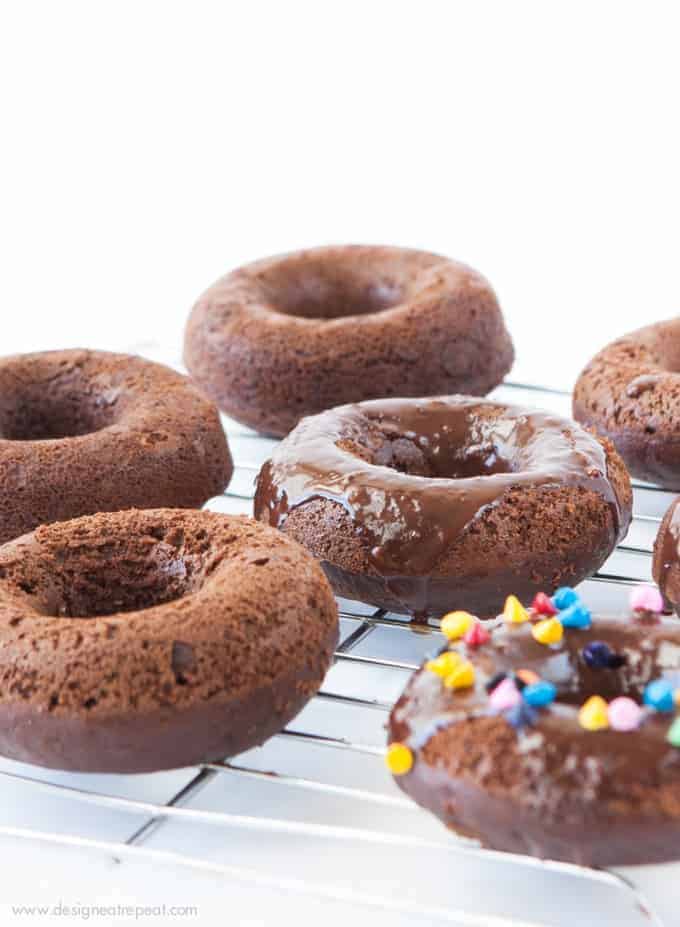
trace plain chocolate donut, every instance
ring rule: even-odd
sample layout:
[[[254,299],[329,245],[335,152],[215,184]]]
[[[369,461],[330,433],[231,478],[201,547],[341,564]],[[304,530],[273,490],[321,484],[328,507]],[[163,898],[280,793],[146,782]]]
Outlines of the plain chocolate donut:
[[[624,695],[640,706],[647,683],[659,678],[680,685],[680,632],[677,621],[647,618],[594,619],[590,630],[565,629],[562,641],[549,647],[534,640],[532,623],[496,626],[488,642],[476,647],[457,641],[446,647],[474,665],[475,679],[471,688],[452,689],[426,664],[415,673],[391,712],[388,741],[409,749],[413,766],[394,779],[406,793],[457,832],[478,839],[489,848],[593,866],[632,865],[680,859],[680,749],[668,740],[675,713],[642,708],[638,729],[586,729],[579,720],[579,710],[592,695],[604,698],[610,719],[612,700]],[[525,682],[514,674],[531,672],[556,687],[556,701],[544,708],[515,707],[502,712],[488,695],[504,674],[522,690]],[[589,666],[584,648],[594,644],[600,654],[605,644],[615,659],[612,666]]]
[[[595,429],[614,443],[632,475],[640,479],[680,489],[680,317],[642,328],[620,338],[603,348],[589,363],[579,377],[574,390],[573,415],[579,422]]]
[[[457,392],[483,395],[500,382],[513,363],[513,348],[495,296],[487,280],[466,266],[431,253],[395,247],[341,246],[319,248],[265,259],[236,270],[215,283],[195,304],[185,333],[185,362],[194,379],[226,413],[262,432],[283,437],[304,416],[344,403],[392,395],[415,396]]]
[[[253,747],[281,729],[318,689],[330,663],[338,635],[337,606],[321,569],[304,550],[280,534],[249,519],[194,511],[161,509],[100,514],[42,527],[0,547],[0,754],[21,761],[70,770],[122,772],[142,772],[219,760]]]
[[[0,544],[43,523],[131,507],[198,507],[224,490],[232,475],[232,461],[216,408],[185,377],[161,365],[134,356],[86,350],[72,350],[10,356],[0,360]]]
[[[475,398],[457,396],[431,399],[381,400],[340,407],[303,420],[277,448],[258,476],[254,515],[299,541],[320,559],[337,594],[421,618],[443,615],[454,603],[484,616],[496,615],[509,584],[525,598],[540,589],[575,583],[596,571],[626,532],[631,518],[631,488],[625,468],[612,447],[595,439],[573,422],[547,414]]]

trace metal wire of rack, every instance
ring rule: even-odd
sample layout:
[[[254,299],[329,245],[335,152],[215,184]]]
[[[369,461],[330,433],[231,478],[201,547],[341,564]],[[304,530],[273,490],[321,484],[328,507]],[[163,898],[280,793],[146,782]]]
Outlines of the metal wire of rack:
[[[321,691],[294,722],[262,748],[234,760],[151,777],[78,777],[0,760],[0,834],[18,840],[71,847],[124,862],[135,859],[211,873],[225,881],[282,893],[291,905],[308,896],[374,915],[389,912],[392,923],[444,922],[479,927],[515,927],[573,923],[575,915],[585,924],[652,924],[667,927],[664,890],[680,872],[645,866],[633,871],[604,871],[484,850],[473,841],[450,834],[396,790],[382,767],[385,715],[409,675],[443,639],[434,623],[414,629],[404,617],[340,599],[341,637],[334,664]],[[674,494],[636,482],[633,525],[628,536],[595,576],[583,583],[584,594],[595,609],[617,611],[625,608],[630,585],[650,578],[651,548],[661,516]],[[227,419],[225,423],[237,467],[226,494],[206,506],[221,512],[250,514],[254,477],[275,443]],[[92,810],[92,820],[81,810],[51,829],[6,814],[13,800],[28,809],[37,794]],[[569,414],[569,394],[510,382],[496,389],[493,397]],[[655,911],[643,896],[646,872],[653,869],[655,891],[661,883],[661,902]],[[114,838],[96,816],[105,812],[126,817]],[[442,875],[451,870],[465,875],[455,892],[441,891]],[[404,890],[404,871],[422,883]],[[173,826],[192,838],[167,840]],[[238,861],[224,855],[225,845],[237,850]],[[332,856],[326,869],[317,865],[320,856]],[[497,894],[483,886],[493,876]],[[305,859],[303,876],[295,860]],[[396,893],[385,872],[400,886]],[[264,865],[262,847],[268,847]]]

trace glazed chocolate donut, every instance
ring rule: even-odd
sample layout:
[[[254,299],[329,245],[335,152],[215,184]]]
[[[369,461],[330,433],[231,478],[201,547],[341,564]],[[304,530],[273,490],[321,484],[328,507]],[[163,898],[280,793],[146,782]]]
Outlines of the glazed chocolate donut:
[[[0,754],[14,759],[69,770],[136,773],[218,760],[251,748],[281,729],[318,689],[329,666],[338,635],[337,607],[322,571],[306,551],[274,531],[245,518],[192,511],[161,509],[98,514],[44,527],[0,547]]]
[[[652,569],[653,576],[669,608],[674,610],[680,616],[680,498],[676,498],[665,514],[655,540]]]
[[[594,866],[639,864],[680,859],[680,724],[675,701],[680,692],[680,630],[678,624],[643,611],[633,619],[591,619],[587,609],[568,588],[557,595],[571,594],[556,617],[547,596],[539,596],[531,618],[513,596],[508,601],[505,619],[488,631],[461,612],[444,618],[450,638],[465,631],[415,673],[390,714],[387,762],[402,790],[450,827],[494,849]],[[658,591],[649,589],[648,594],[662,604]]]
[[[482,615],[496,615],[509,582],[526,598],[539,589],[577,582],[596,571],[626,532],[631,518],[631,489],[625,468],[610,444],[599,442],[572,422],[547,414],[479,399],[458,396],[432,399],[382,400],[341,407],[304,420],[277,448],[258,476],[254,515],[299,541],[320,559],[337,594],[421,618],[443,615],[454,601]]]
[[[495,295],[485,279],[466,266],[431,253],[393,247],[344,246],[319,248],[262,260],[234,271],[214,284],[194,305],[185,336],[185,362],[194,379],[227,414],[263,432],[280,436],[286,435],[301,417],[344,403],[392,395],[415,396],[457,392],[483,395],[500,382],[511,367],[514,353]]]
[[[82,350],[72,350],[10,356],[0,361],[0,543],[27,532],[41,524],[99,512],[135,507],[198,507],[224,490],[234,469],[216,408],[183,376],[167,368],[135,356]]]
[[[581,374],[574,389],[573,416],[584,425],[595,429],[614,443],[632,475],[640,479],[680,489],[680,317],[645,327],[618,339],[601,350],[590,362]]]

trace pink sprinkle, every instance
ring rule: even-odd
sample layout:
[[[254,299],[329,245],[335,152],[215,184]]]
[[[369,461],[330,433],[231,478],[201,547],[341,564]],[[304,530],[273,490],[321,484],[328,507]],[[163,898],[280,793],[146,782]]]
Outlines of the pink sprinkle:
[[[521,698],[519,691],[515,683],[511,678],[507,677],[498,684],[490,694],[489,701],[492,711],[497,712],[503,712],[515,706],[520,702]]]
[[[649,585],[639,585],[633,589],[630,598],[630,604],[633,611],[644,611],[659,614],[663,612],[664,606],[663,599],[659,591],[656,587]]]
[[[473,647],[480,646],[486,643],[490,640],[490,634],[479,622],[475,622],[464,635],[463,639],[466,644]]]
[[[618,731],[631,731],[637,729],[640,725],[643,715],[643,711],[639,705],[630,698],[623,696],[618,697],[611,701],[608,707],[608,717],[611,728]]]

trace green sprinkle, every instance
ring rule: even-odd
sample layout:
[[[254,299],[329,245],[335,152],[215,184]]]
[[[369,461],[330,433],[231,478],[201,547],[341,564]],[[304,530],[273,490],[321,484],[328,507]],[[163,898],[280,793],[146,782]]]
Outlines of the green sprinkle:
[[[669,729],[666,738],[668,743],[677,748],[680,748],[680,717],[677,717]]]

